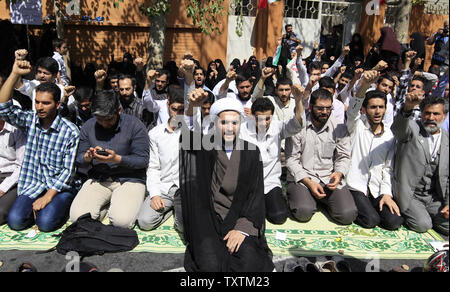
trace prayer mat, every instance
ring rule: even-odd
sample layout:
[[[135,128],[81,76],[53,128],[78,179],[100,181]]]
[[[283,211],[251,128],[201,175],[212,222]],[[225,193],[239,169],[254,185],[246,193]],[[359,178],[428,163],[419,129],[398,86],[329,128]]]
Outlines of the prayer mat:
[[[444,241],[435,231],[419,234],[402,227],[399,231],[388,231],[380,228],[366,229],[354,224],[347,226],[338,225],[332,222],[322,213],[318,211],[309,223],[301,223],[288,219],[284,225],[273,225],[267,222],[266,229],[266,236],[268,244],[275,256],[331,256],[340,254],[345,257],[351,257],[363,259],[426,259],[435,252],[429,244],[430,241]],[[60,234],[69,224],[68,222],[64,227],[57,231],[50,233],[41,232],[33,236],[33,228],[18,232],[10,230],[7,225],[0,226],[0,250],[33,250],[40,251],[49,249],[55,246],[60,238],[54,236]],[[145,232],[136,228],[140,243],[132,252],[176,253],[184,253],[185,246],[180,236],[173,228],[173,216],[156,230]]]

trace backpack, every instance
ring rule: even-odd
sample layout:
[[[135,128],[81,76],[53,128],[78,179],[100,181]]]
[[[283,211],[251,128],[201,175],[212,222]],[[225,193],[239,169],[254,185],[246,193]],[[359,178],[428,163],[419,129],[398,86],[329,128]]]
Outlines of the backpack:
[[[64,255],[71,251],[77,252],[81,257],[96,255],[102,255],[105,253],[113,253],[129,251],[135,248],[139,243],[138,237],[136,231],[124,228],[116,227],[109,225],[103,225],[100,221],[92,219],[90,214],[88,213],[78,218],[78,220],[68,227],[60,234],[61,238],[55,248],[57,252]]]

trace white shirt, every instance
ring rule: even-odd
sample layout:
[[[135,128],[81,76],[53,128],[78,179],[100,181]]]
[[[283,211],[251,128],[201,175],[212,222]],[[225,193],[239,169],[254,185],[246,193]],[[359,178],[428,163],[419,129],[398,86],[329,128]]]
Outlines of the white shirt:
[[[368,196],[368,189],[374,198],[376,198],[382,195],[390,195],[392,198],[391,181],[393,168],[392,166],[395,150],[396,140],[390,128],[384,126],[384,132],[378,136],[374,135],[365,116],[361,116],[360,112],[364,99],[355,97],[351,101],[347,113],[347,125],[352,141],[352,151],[350,169],[347,176],[347,184],[349,189],[361,192]]]
[[[388,94],[386,95],[387,99],[386,111],[383,119],[383,123],[385,127],[390,128],[392,125],[394,121],[394,103],[393,98],[391,94]],[[367,89],[367,92],[372,91],[377,89],[374,87]]]
[[[0,185],[0,190],[5,193],[10,190],[13,186],[17,184],[19,177],[22,162],[24,157],[26,140],[27,139],[24,133],[19,129],[5,122],[4,127],[0,132],[0,180],[3,179],[3,181]]]
[[[226,96],[228,92],[226,91],[220,95],[220,90],[222,86],[226,81],[226,79],[222,79],[224,80],[219,81],[213,89],[212,91],[216,98],[216,100],[226,97]],[[238,94],[238,90],[237,89],[235,80],[232,80],[229,85],[228,90],[232,90],[235,94]]]
[[[149,133],[150,145],[150,152],[149,165],[147,171],[147,189],[151,198],[162,194],[166,195],[169,193],[169,189],[174,185],[179,186],[179,142],[181,131],[180,127],[173,132],[171,132],[166,125],[161,124],[152,129]]]
[[[280,146],[281,140],[292,136],[300,132],[304,126],[306,119],[305,115],[303,112],[302,117],[303,124],[299,123],[295,116],[289,120],[284,122],[276,120],[272,120],[269,128],[267,132],[260,135],[256,134],[256,123],[255,119],[248,120],[241,125],[240,132],[240,138],[249,142],[257,146],[260,151],[263,164],[264,180],[264,193],[266,194],[276,187],[281,187],[280,177],[282,173],[281,162],[281,153]]]
[[[31,80],[22,79],[23,85],[19,88],[15,90],[17,90],[24,95],[29,96],[32,101],[32,109],[35,113],[36,111],[35,106],[36,90],[35,90],[38,85],[40,85],[40,81],[36,80]],[[59,88],[61,92],[60,100],[62,100],[64,95],[64,88],[62,85],[55,83]],[[72,104],[75,100],[73,96],[70,96],[68,100],[68,105]]]
[[[55,54],[51,57],[55,60],[56,60],[59,66],[60,77],[62,82],[63,82],[64,86],[68,86],[70,82],[67,75],[67,71],[66,67],[65,62],[62,55],[60,53],[56,52],[53,53]]]
[[[439,150],[440,150],[442,133],[442,129],[438,134],[431,135],[428,137],[428,141],[430,152],[431,159],[434,161],[437,157]]]
[[[148,90],[144,90],[142,99],[143,105],[149,112],[158,113],[157,125],[165,125],[168,123],[170,116],[168,105],[168,100],[154,100],[152,96],[151,91],[149,88]]]

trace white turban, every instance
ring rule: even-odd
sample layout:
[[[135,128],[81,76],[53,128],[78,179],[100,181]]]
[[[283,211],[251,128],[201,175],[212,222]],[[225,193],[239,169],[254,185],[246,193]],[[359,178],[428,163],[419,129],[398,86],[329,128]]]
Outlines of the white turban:
[[[219,116],[220,113],[226,111],[234,111],[238,113],[243,116],[244,114],[244,110],[243,106],[241,102],[234,98],[222,98],[212,104],[210,111],[211,116]]]

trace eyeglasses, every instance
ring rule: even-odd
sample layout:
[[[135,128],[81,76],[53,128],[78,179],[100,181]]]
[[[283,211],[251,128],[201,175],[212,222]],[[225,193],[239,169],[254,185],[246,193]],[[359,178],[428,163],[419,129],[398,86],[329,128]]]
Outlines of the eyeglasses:
[[[320,112],[327,111],[331,112],[334,108],[333,106],[327,107],[317,106],[313,106],[313,107],[315,110]]]

